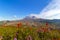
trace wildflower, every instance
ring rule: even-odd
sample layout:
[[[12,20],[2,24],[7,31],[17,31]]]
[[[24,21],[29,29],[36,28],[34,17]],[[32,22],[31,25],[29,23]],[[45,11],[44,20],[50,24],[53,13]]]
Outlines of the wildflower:
[[[22,23],[20,21],[19,25],[22,26]]]
[[[16,37],[19,33],[19,29],[16,33]]]
[[[49,30],[46,28],[42,28],[43,33],[44,32],[47,32]]]
[[[17,38],[14,38],[14,40],[17,40]]]
[[[26,40],[33,40],[31,36],[29,34],[26,38]]]
[[[16,32],[16,34],[14,36],[14,40],[17,40],[18,36],[18,32]]]
[[[17,24],[17,26],[18,28],[22,26],[22,23],[21,22]]]
[[[48,22],[46,22],[46,27],[48,27]]]

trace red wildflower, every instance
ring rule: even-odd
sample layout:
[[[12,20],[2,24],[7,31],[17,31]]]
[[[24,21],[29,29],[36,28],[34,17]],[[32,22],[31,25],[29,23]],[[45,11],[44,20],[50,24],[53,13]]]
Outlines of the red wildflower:
[[[46,22],[46,27],[48,27],[48,22]]]
[[[46,28],[42,28],[43,33],[44,32],[47,32],[49,30]]]
[[[20,21],[17,25],[18,28],[22,26],[22,23]]]

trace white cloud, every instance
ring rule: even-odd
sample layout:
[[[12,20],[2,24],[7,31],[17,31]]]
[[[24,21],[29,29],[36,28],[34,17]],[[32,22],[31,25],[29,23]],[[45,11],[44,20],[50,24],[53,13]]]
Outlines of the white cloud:
[[[39,18],[50,19],[60,19],[60,0],[52,0],[40,13],[41,14],[32,14],[29,16],[35,16]]]
[[[11,18],[11,20],[20,20],[21,18],[16,15],[13,15]]]
[[[6,17],[8,18],[1,16],[0,17],[0,21],[11,20],[19,20],[20,18],[16,16],[18,15],[12,15],[14,16]]]
[[[0,17],[0,21],[8,20],[4,17],[2,16],[0,16]]]
[[[15,15],[12,16],[15,18],[17,18],[17,16]]]
[[[0,16],[0,21],[3,20],[4,20],[4,18]]]

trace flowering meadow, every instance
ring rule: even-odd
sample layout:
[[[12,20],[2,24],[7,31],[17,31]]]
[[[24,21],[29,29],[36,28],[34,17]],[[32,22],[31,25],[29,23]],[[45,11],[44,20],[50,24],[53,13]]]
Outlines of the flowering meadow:
[[[17,26],[12,26],[14,25],[8,26],[1,26],[0,29],[0,40],[60,40],[60,30],[58,30],[51,28],[48,24],[47,22],[46,24],[43,28],[43,26],[41,27],[37,27],[29,26],[28,24],[24,25],[22,23],[18,23]]]

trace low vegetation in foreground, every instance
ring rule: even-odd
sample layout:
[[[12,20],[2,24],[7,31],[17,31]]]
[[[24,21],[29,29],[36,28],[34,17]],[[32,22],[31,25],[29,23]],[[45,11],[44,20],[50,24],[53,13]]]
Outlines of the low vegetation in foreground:
[[[0,27],[0,40],[60,40],[60,30],[57,30],[51,27],[50,28],[48,24],[47,24],[43,27],[44,26],[40,27],[35,27],[27,25],[23,25],[20,23],[21,24],[17,24],[17,26],[12,26],[14,25],[8,26],[4,26],[4,25]]]

